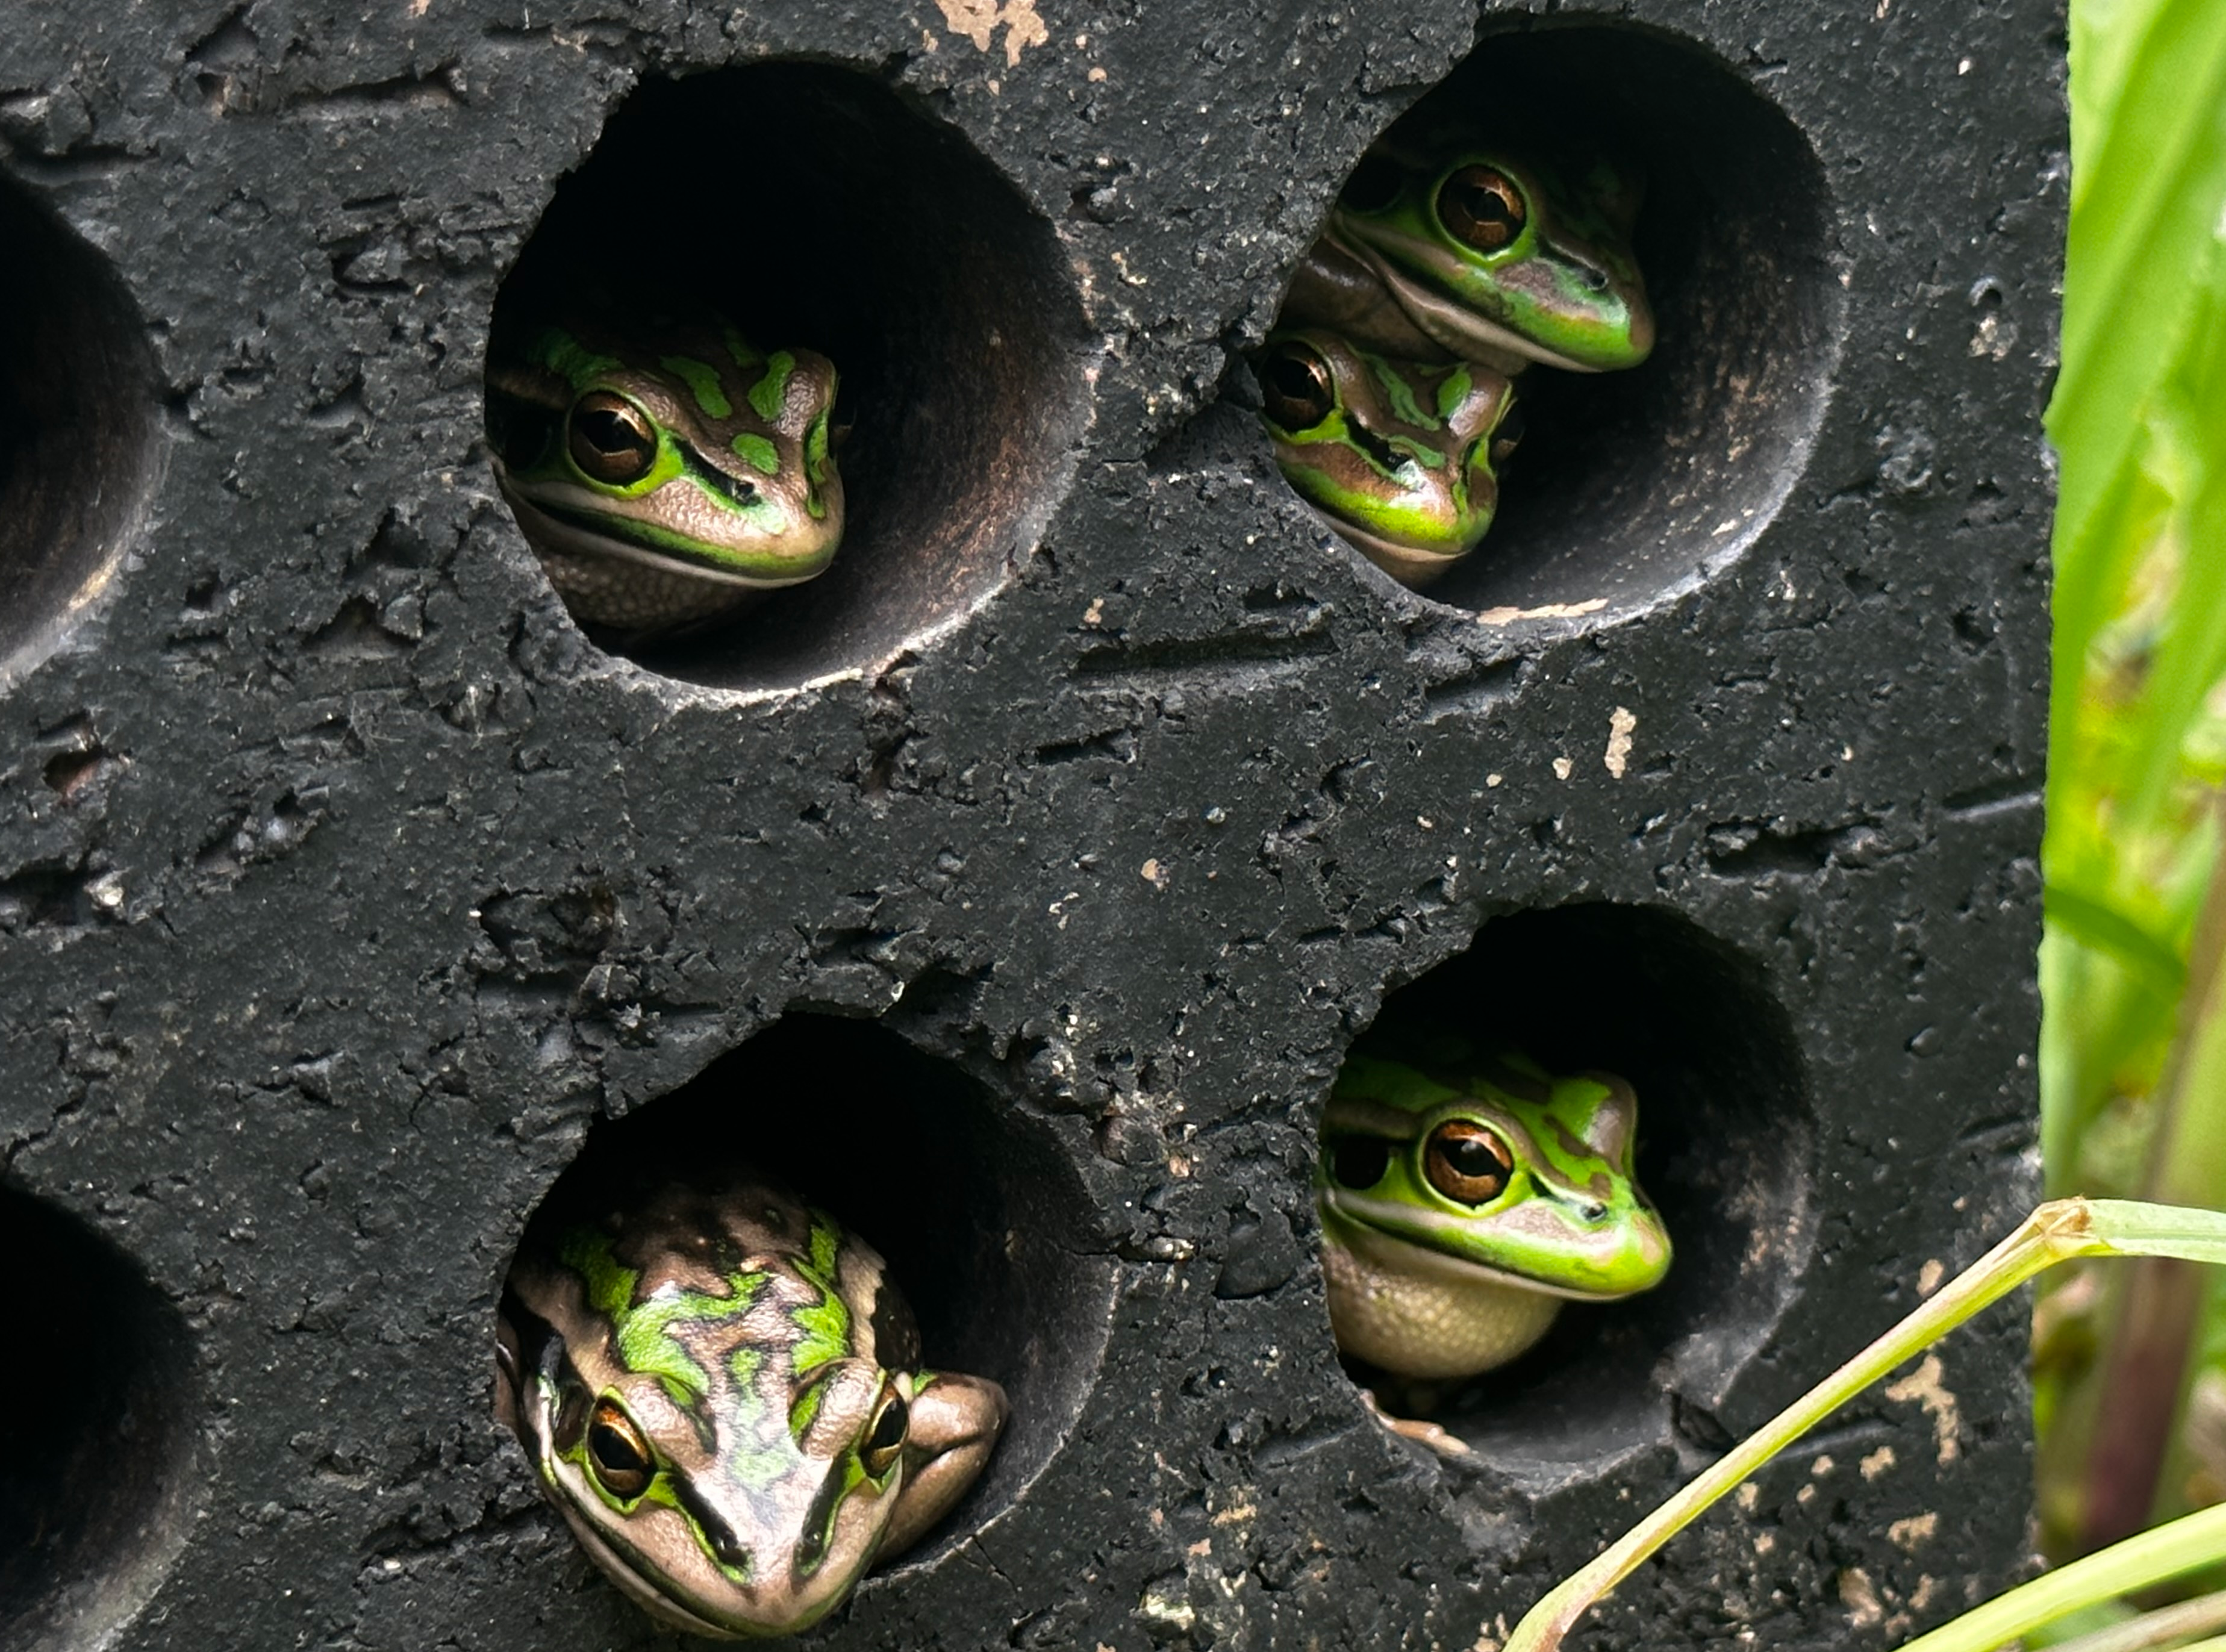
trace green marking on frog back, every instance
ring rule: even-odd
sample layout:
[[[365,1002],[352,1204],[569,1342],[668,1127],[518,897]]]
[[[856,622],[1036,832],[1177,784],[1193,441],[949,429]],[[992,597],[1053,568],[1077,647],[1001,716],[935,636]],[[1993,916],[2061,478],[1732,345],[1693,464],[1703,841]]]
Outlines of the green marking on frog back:
[[[779,414],[785,397],[787,383],[796,368],[796,359],[788,351],[776,351],[766,359],[764,372],[748,392],[750,403],[761,419],[772,420]]]
[[[743,433],[735,436],[730,442],[730,450],[763,474],[777,474],[779,466],[779,452],[770,440],[753,433]]]
[[[851,1317],[836,1287],[842,1231],[828,1218],[815,1212],[811,1233],[809,1255],[797,1262],[797,1271],[820,1289],[819,1301],[796,1308],[792,1316],[804,1334],[796,1344],[792,1357],[792,1370],[800,1376],[851,1352]]]
[[[700,410],[709,418],[722,420],[731,416],[732,405],[724,391],[718,370],[708,364],[683,356],[669,355],[660,358],[660,365],[688,385]]]
[[[727,1275],[727,1293],[695,1293],[668,1287],[645,1302],[634,1300],[640,1275],[616,1261],[610,1236],[594,1228],[574,1229],[562,1242],[558,1256],[581,1278],[591,1305],[618,1326],[617,1351],[627,1369],[659,1378],[676,1404],[686,1407],[699,1401],[710,1386],[709,1376],[671,1333],[673,1326],[736,1319],[747,1312],[765,1283],[763,1274],[744,1269]]]

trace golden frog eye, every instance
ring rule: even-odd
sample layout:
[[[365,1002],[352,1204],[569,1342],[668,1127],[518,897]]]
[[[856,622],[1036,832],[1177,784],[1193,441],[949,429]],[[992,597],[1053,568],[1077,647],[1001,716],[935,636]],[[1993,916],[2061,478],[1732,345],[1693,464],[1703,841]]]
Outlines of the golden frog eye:
[[[637,1424],[615,1401],[607,1396],[597,1401],[587,1433],[587,1459],[592,1474],[601,1488],[622,1503],[630,1503],[646,1491],[654,1476],[655,1463],[647,1442]]]
[[[1491,461],[1495,469],[1512,455],[1523,436],[1526,428],[1526,420],[1520,405],[1508,409],[1491,435],[1489,451]]]
[[[1505,1190],[1514,1168],[1514,1154],[1498,1132],[1468,1120],[1453,1119],[1439,1125],[1429,1135],[1424,1151],[1424,1173],[1433,1187],[1449,1199],[1469,1205],[1482,1205],[1498,1197]]]
[[[1270,346],[1260,368],[1264,411],[1272,423],[1287,431],[1303,434],[1326,421],[1336,404],[1333,379],[1326,362],[1312,347],[1294,340]]]
[[[608,391],[588,391],[575,401],[568,417],[568,448],[573,461],[583,473],[598,481],[623,486],[638,480],[648,473],[655,462],[658,448],[657,431],[646,414],[625,397]]]
[[[861,1464],[868,1476],[877,1480],[884,1477],[895,1464],[906,1440],[909,1424],[909,1407],[902,1394],[892,1385],[886,1387],[860,1452]]]
[[[1448,232],[1472,248],[1486,252],[1500,251],[1517,238],[1527,220],[1527,206],[1521,190],[1507,175],[1492,167],[1475,163],[1458,168],[1441,184],[1437,199],[1438,218]]]

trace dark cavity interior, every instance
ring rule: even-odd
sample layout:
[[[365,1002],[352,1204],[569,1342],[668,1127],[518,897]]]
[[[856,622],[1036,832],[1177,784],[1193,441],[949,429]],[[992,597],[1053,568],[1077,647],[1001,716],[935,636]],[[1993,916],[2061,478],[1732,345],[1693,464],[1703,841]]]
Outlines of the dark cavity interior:
[[[85,1226],[25,1192],[0,1186],[0,1248],[27,1263],[11,1272],[12,1301],[24,1331],[12,1358],[0,1364],[0,1614],[9,1646],[29,1649],[92,1646],[145,1603],[184,1535],[188,1459],[198,1411],[189,1339],[179,1315],[122,1254]]]
[[[1722,566],[1769,521],[1788,493],[1813,441],[1837,357],[1842,314],[1824,174],[1800,131],[1742,75],[1685,41],[1642,28],[1512,20],[1494,30],[1402,120],[1433,120],[1460,109],[1489,110],[1493,131],[1532,133],[1541,146],[1605,149],[1637,163],[1646,184],[1634,245],[1657,321],[1657,343],[1645,364],[1623,372],[1584,375],[1534,365],[1518,380],[1525,423],[1520,449],[1502,467],[1498,519],[1476,551],[1428,591],[1433,600],[1472,610],[1605,601],[1608,613],[1638,607]]]
[[[0,683],[21,676],[66,639],[78,617],[105,588],[136,526],[156,471],[155,370],[134,305],[102,256],[17,187],[0,180],[0,242],[10,255],[0,262]]]
[[[1809,1255],[1814,1125],[1791,1023],[1753,966],[1688,920],[1662,909],[1589,905],[1517,914],[1489,924],[1470,950],[1390,995],[1375,1027],[1455,1030],[1487,1046],[1524,1052],[1557,1073],[1600,1068],[1630,1079],[1638,1096],[1638,1176],[1671,1235],[1674,1262],[1661,1286],[1615,1304],[1566,1304],[1545,1339],[1516,1363],[1480,1377],[1394,1396],[1466,1439],[1488,1461],[1518,1473],[1555,1474],[1687,1433],[1695,1446],[1720,1450],[1708,1419],[1777,1320]]]
[[[1115,1265],[1089,1233],[1089,1194],[1034,1118],[997,1102],[968,1077],[871,1022],[808,1013],[791,1015],[715,1063],[692,1081],[619,1121],[599,1122],[532,1222],[556,1222],[639,1174],[741,1161],[773,1174],[877,1249],[918,1318],[928,1366],[995,1379],[1005,1387],[1012,1412],[989,1469],[952,1514],[899,1565],[930,1561],[1013,1501],[1050,1459],[1084,1405],[1108,1331]]]
[[[837,415],[852,427],[836,456],[848,500],[845,539],[830,571],[684,639],[640,642],[599,632],[596,640],[661,673],[719,687],[780,688],[884,659],[984,600],[1031,549],[1072,462],[1086,408],[1086,329],[1052,228],[965,140],[918,105],[863,74],[817,64],[773,62],[645,85],[614,113],[591,155],[563,181],[497,300],[495,322],[589,294],[642,289],[640,238],[611,226],[640,222],[644,200],[684,157],[692,176],[727,170],[735,187],[658,222],[684,226],[688,256],[656,261],[659,290],[721,310],[761,349],[805,346],[829,356],[842,378]]]

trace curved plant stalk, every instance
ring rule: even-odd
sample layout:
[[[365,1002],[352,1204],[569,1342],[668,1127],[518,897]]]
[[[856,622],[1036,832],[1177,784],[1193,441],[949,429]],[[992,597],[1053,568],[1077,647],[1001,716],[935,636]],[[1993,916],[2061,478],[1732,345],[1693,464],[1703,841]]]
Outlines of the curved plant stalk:
[[[2226,1213],[2190,1208],[2074,1198],[2041,1204],[2019,1228],[1907,1317],[1655,1509],[1608,1549],[1547,1594],[1518,1623],[1504,1652],[1552,1652],[1580,1617],[1680,1530],[1769,1460],[1873,1382],[2012,1290],[2053,1264],[2081,1256],[2171,1256],[2197,1262],[2226,1263]],[[2226,1505],[2178,1522],[2208,1547],[2167,1576],[2226,1554]],[[1908,1652],[1980,1652],[2022,1630],[1989,1640],[1941,1638],[1990,1608],[1983,1607],[1912,1644]],[[2104,1569],[2078,1573],[2083,1586],[2098,1592],[2053,1604],[2040,1623],[2122,1591],[2116,1573]],[[2107,1558],[2099,1554],[2023,1586],[2030,1591]],[[2176,1529],[2166,1528],[2129,1541],[2111,1555]]]
[[[2070,1640],[2054,1642],[2049,1652],[2144,1652],[2189,1636],[2206,1636],[2226,1628],[2226,1590],[2164,1606]]]

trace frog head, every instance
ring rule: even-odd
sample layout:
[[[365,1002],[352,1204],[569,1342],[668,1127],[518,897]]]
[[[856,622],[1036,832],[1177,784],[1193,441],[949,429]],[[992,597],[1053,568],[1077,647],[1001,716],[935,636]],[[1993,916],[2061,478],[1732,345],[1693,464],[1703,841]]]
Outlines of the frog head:
[[[1518,372],[1528,361],[1589,372],[1634,366],[1647,358],[1654,341],[1654,321],[1630,242],[1642,190],[1633,175],[1603,158],[1568,165],[1545,156],[1441,133],[1423,143],[1382,141],[1364,157],[1333,209],[1326,237],[1368,267],[1412,326],[1452,355]]]
[[[883,1279],[880,1257],[830,1219],[773,1188],[755,1185],[735,1199],[666,1189],[624,1220],[578,1224],[514,1265],[500,1319],[499,1412],[524,1443],[544,1488],[592,1559],[632,1598],[662,1621],[696,1635],[731,1639],[789,1634],[811,1625],[840,1602],[877,1556],[908,1545],[950,1508],[985,1464],[1004,1417],[1003,1393],[991,1382],[916,1369],[917,1342],[907,1309]]]
[[[1326,1112],[1315,1187],[1326,1229],[1362,1242],[1374,1256],[1406,1257],[1415,1271],[1466,1274],[1554,1297],[1601,1301],[1645,1290],[1662,1280],[1671,1261],[1668,1234],[1632,1172],[1637,1099],[1625,1081],[1601,1072],[1555,1077],[1519,1054],[1480,1054],[1456,1039],[1400,1051],[1398,1058],[1355,1052],[1342,1068]]]
[[[843,490],[832,457],[836,373],[826,359],[807,350],[760,351],[718,318],[645,312],[622,328],[576,319],[499,333],[488,365],[487,429],[498,483],[574,613],[588,621],[638,628],[693,619],[747,601],[754,594],[811,579],[829,566],[843,535]]]
[[[1256,364],[1262,393],[1262,415],[1280,468],[1296,491],[1330,519],[1339,533],[1394,577],[1415,588],[1434,581],[1471,550],[1491,526],[1498,499],[1497,467],[1512,451],[1521,431],[1510,379],[1466,361],[1430,365],[1390,360],[1357,347],[1336,332],[1312,327],[1272,334]]]

